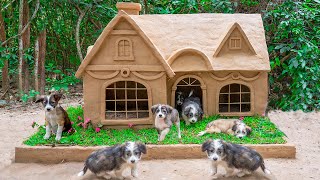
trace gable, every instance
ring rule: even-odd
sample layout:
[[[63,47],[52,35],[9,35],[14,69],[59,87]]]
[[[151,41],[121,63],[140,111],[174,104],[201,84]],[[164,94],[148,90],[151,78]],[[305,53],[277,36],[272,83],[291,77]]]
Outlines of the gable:
[[[219,45],[217,49],[214,54],[214,57],[217,57],[227,55],[227,56],[240,54],[245,55],[249,55],[249,56],[257,54],[250,42],[248,38],[238,23],[234,23],[229,29],[226,34],[222,35]]]
[[[173,77],[174,75],[173,71],[158,51],[157,49],[144,33],[139,27],[125,12],[121,11],[107,26],[99,37],[95,43],[93,47],[88,53],[76,73],[76,77],[80,77],[88,65],[137,65],[141,64],[148,65],[159,65],[163,67],[164,71],[166,71],[169,77]],[[131,44],[133,56],[138,56],[133,58],[131,56],[129,59],[115,58],[115,54],[118,53],[116,46],[116,43],[122,38],[126,38]],[[125,47],[126,45],[129,43],[125,43]]]

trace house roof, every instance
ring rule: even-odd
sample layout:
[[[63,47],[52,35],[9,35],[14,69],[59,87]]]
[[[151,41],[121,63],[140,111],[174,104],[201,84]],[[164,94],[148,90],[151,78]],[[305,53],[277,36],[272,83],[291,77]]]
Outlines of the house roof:
[[[192,49],[203,52],[212,64],[212,69],[217,71],[222,70],[249,70],[270,71],[269,59],[262,20],[260,14],[205,14],[177,14],[155,15],[129,15],[145,33],[157,48],[166,61],[167,60],[176,53],[183,49]],[[214,55],[219,49],[228,36],[235,27],[239,28],[240,32],[243,31],[244,38],[255,53],[257,55],[249,56],[243,53],[234,58],[231,54],[223,57]]]
[[[169,65],[178,54],[187,49],[196,52],[206,57],[205,60],[210,62],[207,69],[215,71],[230,70],[253,71],[270,71],[269,59],[262,20],[260,14],[205,14],[176,14],[154,15],[129,15],[121,10],[118,15],[109,23],[98,39],[90,52],[89,52],[77,71],[76,76],[80,77],[82,73],[99,47],[103,40],[109,33],[119,20],[122,17],[128,20],[145,40],[152,48],[164,66],[169,76],[172,77],[174,73]],[[253,54],[249,55],[245,53],[236,54],[236,57],[232,54],[226,54],[222,56],[217,56],[224,43],[234,28],[238,28],[248,45]]]

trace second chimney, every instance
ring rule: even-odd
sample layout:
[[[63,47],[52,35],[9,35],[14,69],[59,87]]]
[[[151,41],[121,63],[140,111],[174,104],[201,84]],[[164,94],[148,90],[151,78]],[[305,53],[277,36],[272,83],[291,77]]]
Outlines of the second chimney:
[[[139,15],[139,13],[141,10],[141,4],[139,3],[123,2],[118,2],[116,5],[116,9],[117,7],[118,11],[122,10],[126,12],[127,14],[132,15]]]

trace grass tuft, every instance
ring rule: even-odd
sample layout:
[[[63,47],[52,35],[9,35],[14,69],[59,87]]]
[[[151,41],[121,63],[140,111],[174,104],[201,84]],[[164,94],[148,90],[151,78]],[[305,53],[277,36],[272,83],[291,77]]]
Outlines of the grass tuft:
[[[87,130],[76,125],[84,120],[78,120],[78,115],[83,119],[83,109],[79,106],[77,107],[70,107],[66,109],[72,122],[74,122],[73,127],[76,131],[72,134],[64,133],[59,144],[69,145],[90,146],[113,145],[125,142],[126,141],[136,141],[138,140],[147,144],[200,144],[210,138],[227,140],[226,141],[239,144],[281,144],[286,143],[284,138],[285,134],[281,131],[266,117],[255,116],[249,117],[245,117],[243,121],[252,128],[252,132],[250,136],[240,139],[233,136],[221,133],[217,134],[207,134],[201,137],[197,137],[197,134],[201,131],[203,131],[208,123],[221,117],[217,115],[206,117],[201,121],[195,124],[188,126],[185,125],[184,121],[181,121],[181,130],[182,138],[180,143],[177,134],[176,127],[173,126],[163,142],[159,143],[157,140],[157,132],[154,128],[137,130],[131,129],[125,129],[117,130],[111,129],[101,130],[98,134],[90,125]],[[41,145],[56,144],[55,137],[53,134],[47,141],[42,138],[45,134],[45,126],[40,126],[37,132],[24,141],[24,144],[32,146]]]

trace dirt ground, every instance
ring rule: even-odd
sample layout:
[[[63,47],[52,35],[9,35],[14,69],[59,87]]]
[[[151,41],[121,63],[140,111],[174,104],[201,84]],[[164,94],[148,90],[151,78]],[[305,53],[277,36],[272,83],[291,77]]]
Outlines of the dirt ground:
[[[35,131],[31,126],[33,120],[43,125],[44,112],[36,106],[28,106],[27,108],[20,107],[12,109],[0,109],[0,118],[1,122],[0,129],[0,179],[30,179],[34,180],[38,179],[83,179],[87,180],[92,179],[97,179],[93,174],[89,172],[82,178],[77,177],[76,174],[82,169],[83,163],[64,163],[53,165],[13,163],[14,159],[14,147],[21,144],[21,142]],[[260,169],[252,175],[242,178],[232,178],[235,179],[274,179],[285,180],[320,179],[320,139],[319,135],[320,123],[320,113],[313,112],[311,113],[304,113],[300,111],[294,112],[289,112],[273,111],[268,113],[272,121],[278,125],[288,136],[288,142],[296,145],[297,149],[297,159],[266,159],[266,167],[271,170],[272,176],[266,178],[263,173]],[[209,175],[209,161],[205,159],[188,159],[186,160],[168,160],[142,161],[139,165],[139,179],[168,180],[203,180],[212,179]],[[65,106],[78,104],[76,102],[72,102],[64,101]],[[129,176],[129,171],[125,171],[125,175]],[[219,169],[218,173],[222,174],[223,170]]]

